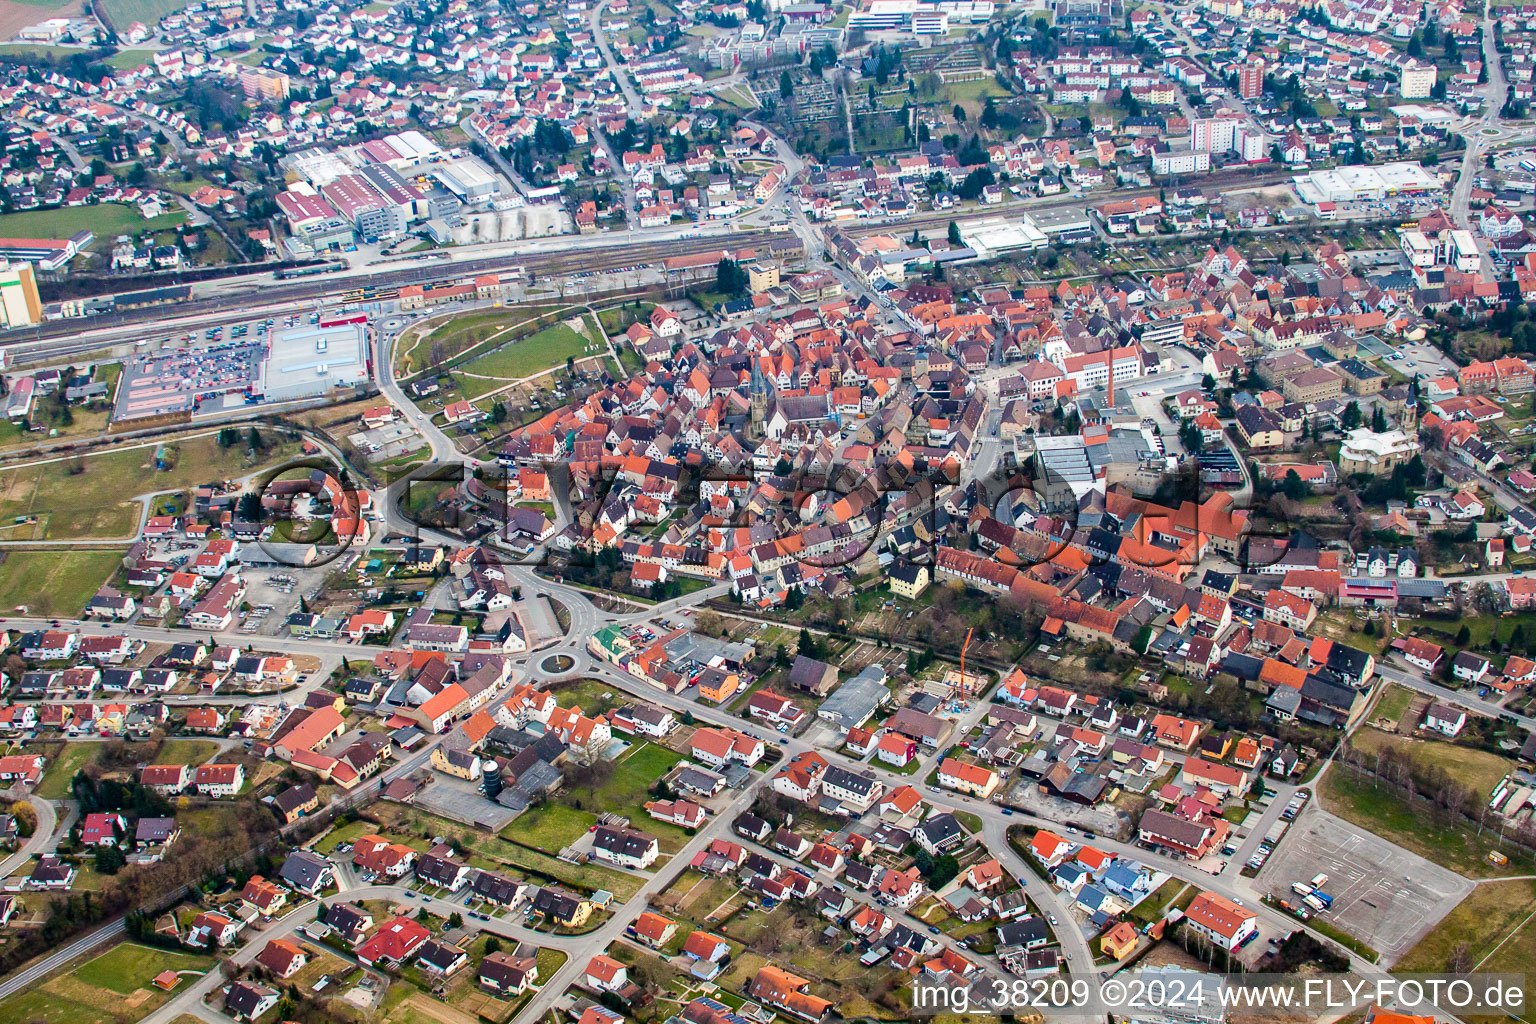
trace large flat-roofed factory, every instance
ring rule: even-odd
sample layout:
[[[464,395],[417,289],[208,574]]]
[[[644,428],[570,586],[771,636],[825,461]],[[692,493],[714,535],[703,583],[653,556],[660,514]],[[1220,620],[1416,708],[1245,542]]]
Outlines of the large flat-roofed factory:
[[[440,244],[514,240],[574,231],[574,226],[555,194],[530,202],[507,180],[479,158],[462,149],[444,150],[418,131],[408,131],[337,149],[316,148],[288,154],[281,160],[288,184],[275,200],[291,234],[282,242],[289,255],[303,257],[352,245],[392,240],[421,229]]]

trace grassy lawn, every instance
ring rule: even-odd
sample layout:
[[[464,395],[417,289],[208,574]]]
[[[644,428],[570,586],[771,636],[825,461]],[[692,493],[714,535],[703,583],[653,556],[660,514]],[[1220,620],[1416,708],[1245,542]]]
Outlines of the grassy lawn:
[[[37,617],[78,616],[89,599],[120,565],[124,552],[113,550],[10,550],[0,565],[0,608],[9,610],[24,603]]]
[[[646,321],[654,307],[653,303],[642,302],[638,304],[627,304],[598,311],[598,317],[602,327],[609,336],[621,334],[633,323]]]
[[[1148,923],[1162,916],[1163,909],[1171,903],[1184,889],[1186,884],[1182,879],[1170,878],[1128,912],[1127,916],[1142,923]]]
[[[200,765],[210,759],[219,749],[217,743],[211,740],[183,738],[175,738],[164,741],[156,755],[157,763]]]
[[[564,364],[568,357],[580,357],[590,354],[595,345],[594,341],[563,323],[558,323],[524,339],[510,344],[479,357],[457,368],[468,374],[511,379],[527,377]]]
[[[91,52],[78,47],[54,46],[42,44],[8,43],[0,46],[0,57],[25,58],[56,58],[65,59],[78,54]]]
[[[0,1002],[0,1024],[103,1024],[138,1021],[165,1003],[171,996],[149,984],[154,975],[165,969],[203,973],[212,965],[210,958],[122,943],[103,954]]]
[[[294,443],[269,444],[256,460],[246,460],[243,447],[220,448],[214,436],[189,438],[166,447],[170,469],[153,469],[156,446],[133,447],[77,460],[71,459],[25,466],[0,474],[0,540],[65,539],[124,537],[135,533],[141,509],[132,496],[151,492],[183,489],[213,480],[236,478],[293,456],[299,449]],[[14,529],[7,521],[30,514],[38,522]]]
[[[555,691],[557,700],[562,706],[578,707],[591,718],[629,702],[628,694],[613,685],[594,678],[585,678],[570,686],[564,686]]]
[[[642,877],[598,866],[582,866],[570,864],[555,857],[508,843],[495,845],[494,856],[524,870],[542,873],[565,885],[590,892],[602,889],[609,891],[621,902],[626,902],[638,892],[644,881]],[[515,822],[510,828],[516,830]]]
[[[518,845],[509,839],[519,839],[520,818],[507,827],[501,835],[489,836],[477,829],[416,809],[387,805],[375,805],[384,821],[397,821],[394,831],[407,835],[418,835],[425,829],[429,834],[459,839],[472,853],[470,862],[473,866],[502,871],[509,866],[540,873],[573,888],[589,892],[605,888],[621,902],[630,899],[644,882],[641,876],[591,865],[585,866],[571,864],[527,846]],[[357,834],[380,830],[378,825],[370,825]],[[315,847],[321,850],[330,837]]]
[[[1389,684],[1382,692],[1373,712],[1373,718],[1389,720],[1393,722],[1399,721],[1410,705],[1414,696],[1412,691],[1396,684]]]
[[[1536,959],[1536,922],[1530,919],[1536,909],[1536,884],[1529,880],[1485,884],[1476,888],[1393,967],[1398,972],[1446,972],[1460,942],[1466,944],[1469,958],[1465,966],[1456,969],[1470,971],[1523,973]],[[1529,979],[1526,985],[1527,1005],[1534,994]]]
[[[1009,96],[1008,91],[991,75],[977,80],[950,83],[945,86],[946,102],[951,105],[959,103],[980,107],[988,96],[999,97]]]
[[[683,755],[653,743],[646,743],[631,748],[616,764],[613,775],[598,795],[605,808],[627,813],[625,806],[639,807],[645,801],[649,787],[670,771]],[[631,814],[632,819],[643,815],[643,809],[639,815]]]
[[[405,375],[425,368],[430,361],[432,348],[440,342],[444,359],[450,359],[488,341],[505,330],[562,308],[554,305],[529,305],[517,307],[502,307],[470,313],[414,327],[404,332],[396,342],[395,363],[399,374]]]
[[[1315,918],[1308,924],[1315,930],[1325,935],[1347,949],[1368,960],[1375,962],[1379,960],[1379,953],[1373,948],[1326,921]]]
[[[627,816],[636,827],[656,835],[663,853],[672,853],[683,846],[690,838],[685,830],[649,817],[642,807],[649,797],[649,788],[672,769],[683,756],[657,744],[645,743],[633,747],[615,764],[612,776],[592,794],[578,788],[562,793],[562,798],[576,804],[580,813],[598,809]],[[515,836],[524,842],[518,829],[522,819],[511,827]]]
[[[94,742],[66,742],[61,754],[48,765],[36,791],[38,795],[46,799],[60,799],[69,796],[71,781],[76,773],[94,760],[103,748],[102,744]]]
[[[106,61],[109,66],[119,69],[131,69],[148,64],[154,51],[146,50],[123,50],[115,54]]]
[[[102,434],[107,427],[110,416],[110,407],[104,402],[69,407],[69,422],[64,422],[64,408],[50,399],[34,404],[28,429],[19,421],[7,421],[0,425],[0,447],[8,448],[33,446],[43,437],[54,439]],[[119,364],[112,364],[98,372],[96,379],[109,382],[109,395],[120,372]]]
[[[1417,619],[1400,619],[1398,633],[1414,632],[1445,647],[1447,660],[1463,648],[1454,642],[1454,638],[1463,624],[1468,627],[1470,638],[1465,649],[1484,651],[1498,643],[1503,644],[1508,642],[1517,625],[1522,625],[1528,637],[1536,630],[1536,612],[1525,612],[1501,617],[1476,615],[1457,620]]]
[[[339,825],[328,832],[313,844],[313,848],[316,852],[329,856],[336,847],[376,831],[378,827],[374,823],[364,820],[359,820]]]
[[[154,949],[134,943],[124,943],[73,970],[72,974],[88,984],[103,987],[124,995],[130,995],[147,984],[159,972],[168,969],[180,971],[205,971],[211,964],[211,958],[162,949]]]
[[[1377,788],[1374,780],[1334,764],[1321,778],[1317,791],[1327,810],[1404,848],[1470,878],[1494,878],[1533,873],[1532,857],[1519,853],[1519,847],[1499,845],[1496,835],[1486,832],[1481,837],[1470,827],[1443,824],[1428,815],[1423,807],[1409,804],[1395,792],[1383,786]],[[1487,854],[1498,848],[1510,858],[1506,865],[1496,866],[1487,861]]]
[[[185,222],[186,214],[180,210],[146,221],[135,207],[113,203],[99,205],[26,211],[0,216],[0,236],[31,238],[67,238],[83,230],[93,230],[98,240],[123,233],[134,234],[171,228]]]
[[[596,815],[559,804],[545,804],[530,809],[518,818],[513,826],[516,839],[554,854],[579,839],[596,821]]]
[[[1416,775],[1425,774],[1434,767],[1442,768],[1452,778],[1475,789],[1480,799],[1486,801],[1497,785],[1514,767],[1513,762],[1488,752],[1443,741],[1411,738],[1382,732],[1369,726],[1358,730],[1352,738],[1353,745],[1368,752],[1375,753],[1391,748],[1406,752],[1414,764]]]

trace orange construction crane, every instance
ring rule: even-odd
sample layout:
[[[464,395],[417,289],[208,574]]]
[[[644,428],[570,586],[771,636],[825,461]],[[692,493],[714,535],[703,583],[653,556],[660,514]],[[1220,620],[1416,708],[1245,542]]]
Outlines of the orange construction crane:
[[[967,633],[962,649],[960,664],[960,678],[961,688],[967,696],[972,692],[967,679],[965,668],[965,662],[966,654],[974,632],[974,626]]]

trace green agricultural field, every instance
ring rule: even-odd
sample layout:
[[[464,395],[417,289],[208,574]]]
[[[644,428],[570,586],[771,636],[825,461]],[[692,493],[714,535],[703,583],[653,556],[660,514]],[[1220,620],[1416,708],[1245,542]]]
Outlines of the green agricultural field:
[[[116,550],[10,550],[0,568],[0,609],[10,610],[24,603],[37,617],[78,616],[89,599],[120,565],[124,552]]]
[[[167,450],[172,467],[163,471],[153,469],[156,446],[139,446],[93,456],[40,463],[0,473],[0,539],[22,540],[132,537],[138,526],[142,506],[131,498],[139,494],[184,489],[209,481],[237,478],[291,457],[299,450],[295,443],[269,444],[258,462],[247,461],[243,445],[222,449],[212,435],[172,443]],[[16,525],[14,518],[32,516],[34,523]]]
[[[0,236],[30,238],[67,238],[83,230],[91,230],[99,241],[122,233],[135,234],[172,228],[185,222],[186,214],[180,210],[149,220],[143,219],[135,208],[123,204],[108,203],[91,206],[69,207],[19,212],[0,216]]]
[[[167,969],[194,974],[204,974],[212,964],[210,958],[124,943],[88,961],[0,1002],[0,1024],[127,1024],[141,1019],[164,1004],[172,995],[152,985],[153,976]]]

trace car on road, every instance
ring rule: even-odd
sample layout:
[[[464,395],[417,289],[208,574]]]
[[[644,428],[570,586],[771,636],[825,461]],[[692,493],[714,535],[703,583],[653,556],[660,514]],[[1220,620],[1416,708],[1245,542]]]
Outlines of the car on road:
[[[1058,925],[1057,917],[1053,914],[1049,914],[1048,917],[1049,922],[1053,927]]]
[[[930,925],[928,928],[929,933],[935,935],[939,934],[939,930],[937,926]]]

